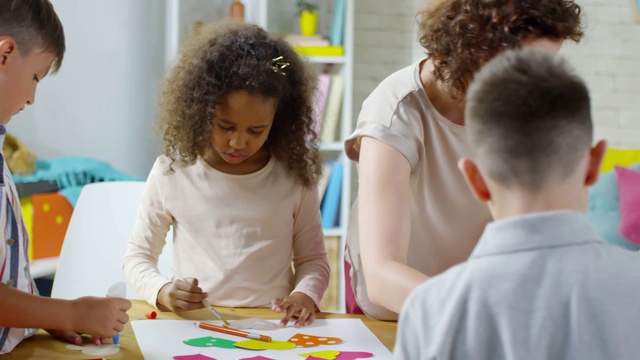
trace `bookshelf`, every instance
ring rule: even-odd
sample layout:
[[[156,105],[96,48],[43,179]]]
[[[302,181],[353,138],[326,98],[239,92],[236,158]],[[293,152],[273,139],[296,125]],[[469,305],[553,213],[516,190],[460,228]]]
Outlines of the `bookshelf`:
[[[330,288],[325,295],[326,307],[322,311],[345,312],[344,293],[344,268],[343,263],[346,232],[351,204],[351,188],[353,166],[344,153],[343,141],[351,134],[353,126],[353,64],[354,12],[355,0],[344,0],[344,17],[342,45],[344,49],[344,56],[305,56],[308,62],[319,74],[324,73],[341,76],[343,82],[338,127],[333,141],[321,142],[320,148],[323,159],[334,161],[342,166],[342,177],[340,181],[339,213],[337,225],[324,228],[332,271]],[[227,16],[230,0],[166,0],[166,14],[165,55],[168,66],[177,53],[182,41],[196,22],[207,22],[224,20]],[[259,25],[272,33],[285,35],[299,33],[296,0],[244,0],[245,10],[245,21]],[[320,0],[311,0],[318,8],[318,34],[327,36],[330,32],[334,1]]]

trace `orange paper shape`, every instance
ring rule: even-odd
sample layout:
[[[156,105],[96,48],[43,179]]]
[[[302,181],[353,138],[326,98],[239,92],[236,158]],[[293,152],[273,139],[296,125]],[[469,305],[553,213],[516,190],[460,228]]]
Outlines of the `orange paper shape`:
[[[323,337],[305,334],[297,333],[291,337],[288,341],[294,344],[299,347],[313,347],[321,345],[335,345],[341,343],[342,339],[335,337]]]
[[[340,353],[340,351],[334,350],[327,350],[323,351],[317,351],[309,353],[300,354],[298,355],[306,359],[310,357],[314,358],[330,360],[334,360]]]
[[[248,340],[232,344],[237,347],[252,350],[289,350],[293,349],[297,346],[290,342],[273,340],[269,342],[251,339],[252,340]]]
[[[35,194],[31,196],[31,201],[33,206],[32,231],[33,236],[31,243],[33,250],[33,259],[38,259],[56,256],[59,256],[69,222],[72,214],[73,208],[65,197],[56,192],[54,193],[47,193]]]

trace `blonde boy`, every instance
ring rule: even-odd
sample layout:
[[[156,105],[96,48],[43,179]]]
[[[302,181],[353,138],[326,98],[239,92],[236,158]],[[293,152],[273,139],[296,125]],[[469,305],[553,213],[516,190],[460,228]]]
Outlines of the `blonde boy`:
[[[563,60],[540,50],[527,49],[506,52],[488,63],[476,74],[467,94],[465,116],[468,135],[474,154],[474,160],[462,159],[459,166],[473,194],[488,205],[495,221],[487,225],[468,261],[452,268],[416,289],[404,305],[398,327],[398,337],[394,354],[396,359],[633,359],[640,355],[640,343],[629,337],[640,332],[640,259],[637,254],[606,244],[586,221],[588,187],[596,181],[605,146],[602,140],[592,147],[592,126],[589,94],[584,83]]]
[[[95,343],[103,343],[106,337],[114,337],[128,320],[126,312],[132,305],[126,299],[86,297],[73,300],[52,299],[39,296],[30,274],[28,262],[28,238],[23,221],[17,193],[4,157],[0,156],[0,168],[3,172],[0,182],[0,271],[0,354],[8,353],[23,339],[31,335],[39,328],[43,328],[56,337],[78,344],[82,342],[80,334],[93,335]],[[63,26],[48,0],[0,0],[0,149],[6,133],[5,125],[9,122],[12,116],[34,102],[36,86],[51,71],[56,72],[60,67],[65,49]]]

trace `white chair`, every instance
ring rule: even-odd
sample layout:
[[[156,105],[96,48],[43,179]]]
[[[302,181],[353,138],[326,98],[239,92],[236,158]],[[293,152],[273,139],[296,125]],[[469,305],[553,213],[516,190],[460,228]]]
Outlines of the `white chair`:
[[[127,244],[135,223],[137,213],[145,183],[133,181],[119,181],[115,182],[103,182],[88,184],[83,187],[73,212],[62,247],[52,289],[51,298],[73,299],[83,296],[105,296],[110,286],[119,281],[125,281],[121,268]],[[171,276],[172,235],[170,231],[167,237],[168,241],[159,260],[159,269],[164,275]],[[127,283],[126,297],[130,299],[142,299]]]

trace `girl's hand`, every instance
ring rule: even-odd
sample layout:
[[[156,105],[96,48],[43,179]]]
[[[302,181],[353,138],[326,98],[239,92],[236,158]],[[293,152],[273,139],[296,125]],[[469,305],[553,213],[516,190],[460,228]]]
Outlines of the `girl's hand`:
[[[208,294],[203,292],[201,288],[197,286],[198,284],[198,280],[194,278],[186,278],[185,280],[179,279],[174,279],[173,282],[164,285],[160,290],[157,298],[158,308],[162,310],[170,310],[174,312],[184,310],[190,310],[202,308],[205,306],[201,302],[208,297]]]
[[[281,327],[286,327],[287,324],[292,317],[296,317],[297,318],[294,324],[296,328],[309,325],[316,319],[316,306],[314,301],[306,294],[298,292],[294,292],[294,293],[283,298],[276,298],[272,300],[272,310],[278,313],[285,312],[285,315],[282,319],[279,325]]]

